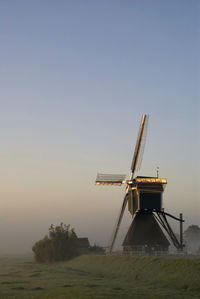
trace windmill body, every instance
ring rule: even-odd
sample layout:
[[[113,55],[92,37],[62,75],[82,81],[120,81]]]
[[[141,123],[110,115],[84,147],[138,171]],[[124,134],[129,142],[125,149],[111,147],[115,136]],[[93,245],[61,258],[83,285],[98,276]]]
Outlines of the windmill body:
[[[137,212],[126,235],[124,240],[122,244],[124,252],[128,252],[141,253],[141,252],[148,253],[158,252],[167,253],[169,248],[170,243],[169,242],[153,215],[153,213],[143,212]]]
[[[154,218],[154,213],[162,212],[162,201],[163,193],[167,180],[164,178],[150,177],[146,177],[138,176],[131,182],[128,194],[128,209],[130,213],[134,218],[122,244],[124,251],[143,252],[147,253],[160,252],[167,252],[170,244],[168,240],[159,225],[155,217]]]
[[[134,178],[134,172],[140,168],[145,142],[147,128],[148,116],[146,115],[142,115],[138,136],[131,165],[131,174],[129,180],[125,180],[125,175],[97,174],[96,183],[98,185],[120,185],[125,184],[127,185],[125,194],[109,246],[109,251],[112,252],[117,235],[127,203],[128,203],[128,210],[133,218],[131,225],[126,235],[122,245],[125,252],[130,251],[136,251],[152,253],[160,251],[167,252],[170,244],[168,240],[170,239],[173,244],[179,251],[183,251],[182,234],[182,225],[183,221],[182,216],[179,218],[165,212],[162,206],[164,190],[168,180],[165,178],[154,177],[138,176]],[[166,217],[168,216],[180,222],[180,240],[178,240],[171,227]],[[168,236],[167,238],[163,231],[165,231]]]

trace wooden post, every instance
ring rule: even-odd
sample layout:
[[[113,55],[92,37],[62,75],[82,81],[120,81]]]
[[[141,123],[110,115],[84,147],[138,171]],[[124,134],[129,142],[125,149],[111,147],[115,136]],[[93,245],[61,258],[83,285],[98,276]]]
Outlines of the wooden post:
[[[183,249],[183,215],[184,214],[180,213],[180,250],[182,253]]]

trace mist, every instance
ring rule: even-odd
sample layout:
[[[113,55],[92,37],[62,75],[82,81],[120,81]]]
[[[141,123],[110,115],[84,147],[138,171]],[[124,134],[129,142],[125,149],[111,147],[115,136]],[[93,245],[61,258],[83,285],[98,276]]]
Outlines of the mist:
[[[146,112],[150,116],[145,150],[141,170],[134,175],[155,176],[157,167],[160,169],[159,176],[169,179],[164,195],[163,205],[166,210],[177,217],[181,211],[185,220],[184,229],[193,224],[200,225],[199,215],[200,207],[198,184],[199,172],[199,133],[198,74],[197,63],[199,59],[198,38],[198,15],[196,6],[186,2],[166,2],[161,5],[156,1],[135,1],[131,3],[96,1],[77,2],[61,1],[59,5],[53,2],[37,1],[28,2],[23,0],[19,2],[1,1],[0,6],[0,18],[2,42],[1,50],[2,62],[0,75],[2,87],[0,93],[0,130],[1,136],[0,159],[0,196],[1,200],[0,219],[0,253],[29,253],[34,243],[46,235],[51,224],[57,225],[61,222],[72,225],[79,237],[88,237],[91,244],[108,245],[123,199],[125,187],[101,187],[95,186],[96,173],[125,173],[129,179],[131,162],[138,131],[141,115]],[[126,210],[115,248],[119,248],[131,222],[132,218]],[[175,231],[179,232],[179,224],[169,221]]]

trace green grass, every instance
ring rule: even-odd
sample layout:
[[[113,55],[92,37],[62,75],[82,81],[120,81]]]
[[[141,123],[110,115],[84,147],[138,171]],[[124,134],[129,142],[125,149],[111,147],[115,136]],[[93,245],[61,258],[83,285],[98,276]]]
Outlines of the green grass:
[[[200,259],[195,259],[167,258],[112,256],[104,256],[84,255],[68,262],[48,264],[38,264],[30,257],[0,257],[0,298],[13,298],[17,299],[30,298],[72,298],[76,299],[107,298],[164,299],[189,298],[200,298]]]

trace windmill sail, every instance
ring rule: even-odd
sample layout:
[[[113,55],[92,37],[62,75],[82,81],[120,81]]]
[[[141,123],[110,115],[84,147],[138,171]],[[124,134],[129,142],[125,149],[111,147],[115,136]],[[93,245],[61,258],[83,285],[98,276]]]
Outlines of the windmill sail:
[[[131,180],[133,177],[133,173],[134,175],[135,170],[139,170],[141,165],[144,149],[146,138],[147,129],[148,121],[148,115],[144,114],[142,117],[141,122],[136,144],[134,153],[131,165],[131,172],[132,170],[131,176]]]
[[[122,174],[102,174],[98,173],[96,179],[95,183],[97,184],[95,185],[115,185],[119,186],[122,185],[125,179],[126,175]]]
[[[113,234],[111,240],[109,247],[109,252],[111,253],[113,249],[114,245],[117,235],[119,229],[123,216],[127,203],[128,199],[128,193],[126,193],[126,194],[123,201],[120,211],[116,224],[114,228]]]
[[[144,151],[144,147],[146,138],[147,126],[148,119],[148,115],[144,114],[142,117],[141,121],[138,135],[134,153],[131,165],[131,173],[130,180],[134,179],[133,178],[134,172],[137,168],[138,171],[138,169],[141,164],[142,159],[142,155]],[[117,235],[122,219],[128,200],[128,197],[129,187],[128,185],[126,192],[126,194],[123,201],[122,206],[120,210],[119,216],[116,223],[114,230],[114,232],[111,240],[109,249],[110,253],[112,252]]]

